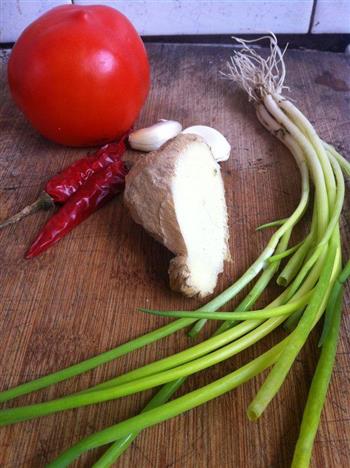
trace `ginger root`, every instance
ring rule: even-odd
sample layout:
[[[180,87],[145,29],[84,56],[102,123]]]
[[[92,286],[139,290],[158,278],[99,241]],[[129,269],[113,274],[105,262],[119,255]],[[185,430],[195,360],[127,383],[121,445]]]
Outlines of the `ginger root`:
[[[134,164],[126,178],[124,200],[134,221],[140,224],[156,239],[177,256],[170,261],[169,272],[170,285],[172,289],[190,297],[195,296],[204,297],[212,293],[216,285],[218,275],[223,271],[224,261],[230,259],[228,244],[228,220],[224,188],[219,165],[215,160],[209,147],[200,136],[191,134],[181,134],[167,142],[158,150],[144,155]]]

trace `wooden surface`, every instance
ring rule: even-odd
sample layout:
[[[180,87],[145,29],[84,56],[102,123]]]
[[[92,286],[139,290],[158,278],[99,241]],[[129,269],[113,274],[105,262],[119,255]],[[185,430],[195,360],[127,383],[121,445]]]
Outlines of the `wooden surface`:
[[[78,362],[158,327],[168,320],[136,313],[136,306],[173,309],[196,308],[198,301],[183,298],[168,290],[167,267],[171,255],[131,221],[118,198],[82,224],[56,246],[37,259],[25,261],[23,256],[32,239],[49,214],[42,213],[0,232],[0,333],[1,389],[7,388]],[[230,244],[234,260],[220,277],[217,291],[221,291],[243,272],[263,248],[271,232],[255,232],[255,227],[264,222],[289,215],[298,201],[299,177],[292,158],[286,149],[260,126],[245,96],[218,75],[231,51],[227,46],[148,45],[152,71],[153,88],[138,124],[149,124],[160,118],[179,119],[185,127],[194,124],[209,124],[221,130],[232,144],[232,159],[222,164],[230,219]],[[166,468],[229,467],[246,468],[287,467],[290,462],[307,393],[318,354],[316,346],[318,329],[308,341],[278,395],[258,423],[248,423],[245,410],[263,380],[262,376],[234,391],[191,412],[143,432],[119,463],[119,467]],[[0,107],[0,220],[35,199],[46,180],[66,165],[84,154],[84,150],[64,148],[45,141],[29,126],[10,100],[3,63],[1,74]],[[41,467],[79,439],[138,412],[153,392],[147,392],[123,399],[67,412],[0,429],[0,467]],[[286,57],[288,85],[299,108],[309,116],[323,138],[337,146],[348,158],[350,154],[349,92],[332,85],[340,80],[346,83],[350,75],[349,64],[344,56],[328,53],[289,51]],[[336,365],[313,456],[313,467],[349,467],[350,441],[349,293],[347,295]],[[42,401],[72,392],[186,347],[189,340],[182,331],[175,335],[94,371],[45,391],[16,400],[12,405]],[[238,356],[190,378],[179,394],[198,387],[225,374],[261,352],[283,335],[281,329]],[[342,224],[345,259],[350,256],[349,199],[348,194]],[[102,451],[94,451],[81,458],[76,466],[90,466]],[[323,85],[318,78],[328,72],[334,77]],[[297,229],[296,239],[303,234],[306,222]],[[277,287],[269,288],[269,298],[276,294]]]

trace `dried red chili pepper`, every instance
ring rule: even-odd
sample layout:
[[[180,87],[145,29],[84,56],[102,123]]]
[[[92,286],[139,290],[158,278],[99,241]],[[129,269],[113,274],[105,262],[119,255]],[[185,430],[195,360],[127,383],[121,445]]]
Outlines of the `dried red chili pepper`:
[[[119,160],[126,149],[126,141],[127,135],[126,135],[117,143],[113,143],[105,145],[92,156],[88,156],[77,161],[65,169],[56,176],[52,177],[46,185],[45,190],[53,199],[57,203],[64,203],[81,186],[95,173],[108,166],[114,162]]]
[[[27,259],[33,258],[46,250],[61,239],[91,214],[119,193],[124,189],[125,179],[127,172],[127,168],[123,161],[119,160],[111,164],[107,167],[92,175],[67,201],[49,220],[39,234],[30,248],[26,255]]]
[[[54,207],[55,203],[63,203],[85,183],[95,173],[107,167],[114,162],[119,160],[126,149],[126,140],[129,132],[122,137],[118,143],[113,143],[105,145],[95,153],[79,160],[66,168],[47,182],[45,189],[34,203],[24,208],[20,212],[6,220],[0,224],[0,229],[11,224],[18,222],[23,218],[40,210],[47,210]]]

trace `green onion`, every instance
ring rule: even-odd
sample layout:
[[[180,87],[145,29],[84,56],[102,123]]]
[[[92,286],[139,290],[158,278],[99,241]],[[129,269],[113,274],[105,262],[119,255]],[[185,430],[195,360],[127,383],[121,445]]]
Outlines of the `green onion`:
[[[120,384],[101,389],[94,389],[88,392],[72,395],[47,402],[27,406],[1,410],[0,415],[0,426],[11,424],[51,414],[57,412],[102,402],[122,397],[143,391],[180,378],[193,374],[227,359],[240,352],[261,339],[282,323],[283,318],[277,317],[268,320],[249,333],[235,341],[211,353],[185,364],[154,374],[145,376],[133,381]],[[256,326],[260,322],[251,320],[252,325]]]
[[[329,287],[334,266],[336,250],[337,248],[336,236],[332,236],[329,249],[321,276],[315,288],[315,292],[312,296],[311,300],[292,335],[288,347],[283,350],[281,355],[254,399],[248,408],[248,417],[252,420],[257,419],[267,406],[282,384],[294,361],[305,342],[315,323],[315,320],[322,307],[324,300],[324,293]]]
[[[334,306],[337,299],[343,287],[343,285],[347,280],[350,275],[350,259],[337,279],[335,283],[331,292],[328,305],[326,310],[325,319],[323,330],[319,342],[319,346],[322,346],[327,336],[330,326],[332,322],[332,317],[335,309]]]
[[[87,450],[90,450],[112,442],[128,435],[128,434],[137,432],[171,418],[224,394],[249,380],[273,364],[287,341],[285,339],[265,353],[239,369],[224,377],[207,385],[152,410],[146,412],[96,433],[84,439],[69,449],[46,467],[49,468],[62,468],[67,466],[83,453]]]
[[[251,290],[241,302],[236,309],[236,311],[245,311],[252,307],[262,294],[272,279],[274,275],[277,271],[279,266],[279,262],[267,266]],[[291,229],[283,236],[280,242],[277,247],[276,252],[277,253],[283,252],[288,246],[289,241],[291,233]],[[228,320],[223,323],[216,331],[213,335],[217,335],[225,331],[233,326],[237,322],[233,320]]]
[[[254,311],[236,312],[211,312],[203,310],[204,311],[160,311],[151,309],[141,308],[139,310],[146,313],[160,316],[176,318],[188,317],[193,318],[202,318],[214,320],[239,320],[266,319],[283,315],[288,315],[295,311],[301,307],[305,306],[312,293],[311,291],[295,301],[277,307],[258,310]]]
[[[131,444],[139,434],[140,431],[130,433],[112,444],[112,445],[100,458],[93,466],[93,468],[105,468],[110,466]],[[180,378],[174,382],[170,382],[164,385],[155,395],[145,407],[142,412],[143,413],[155,408],[167,402],[171,397],[184,382],[186,378]]]
[[[51,374],[17,386],[13,388],[0,392],[0,402],[4,402],[15,398],[44,388],[70,378],[74,377],[118,358],[135,350],[159,340],[182,329],[187,327],[197,321],[194,319],[181,319],[176,321],[128,342],[113,349],[69,367]],[[205,310],[216,310],[232,299],[239,292],[234,288],[230,287],[204,306]],[[263,288],[259,288],[260,294],[263,292]],[[192,335],[196,335],[195,331]]]
[[[316,231],[317,217],[315,207],[314,209],[310,232],[304,242],[292,256],[288,261],[282,271],[278,276],[276,281],[278,285],[285,287],[288,286],[298,273],[303,264],[304,260],[309,256],[315,243],[316,239]]]
[[[267,261],[269,263],[273,263],[277,261],[279,261],[293,254],[294,253],[304,244],[305,240],[304,240],[292,247],[281,253],[271,256]]]
[[[113,443],[113,444],[98,461],[94,466],[97,468],[104,468],[111,465],[129,446],[137,436],[139,432],[129,434]],[[270,281],[277,270],[279,264],[275,263],[274,265],[268,267],[263,273],[253,288],[244,299],[239,306],[242,311],[253,305],[260,296]],[[187,378],[180,378],[163,386],[153,398],[150,403],[151,405],[154,399],[156,402],[162,399],[164,394],[167,394],[169,387],[177,389]],[[283,250],[287,248],[291,232],[289,230],[282,238],[275,252],[283,252]],[[231,321],[226,321],[222,330],[218,329],[214,334],[215,336],[230,328],[235,322]],[[148,404],[144,410],[148,409]],[[171,396],[170,391],[168,400]]]
[[[350,162],[345,159],[340,153],[336,151],[334,147],[325,142],[323,142],[324,145],[328,153],[329,153],[335,158],[342,169],[345,175],[349,176],[350,178]]]
[[[333,310],[329,331],[325,337],[321,353],[311,385],[306,405],[305,407],[298,440],[295,449],[292,464],[292,468],[308,468],[311,456],[313,444],[319,424],[321,414],[329,384],[334,364],[339,333],[341,317],[341,311],[343,287],[342,286],[335,299],[330,306]]]
[[[4,402],[22,395],[24,395],[78,375],[124,355],[167,336],[191,324],[195,320],[187,319],[183,319],[166,325],[158,329],[126,343],[106,352],[59,371],[7,390],[0,392],[0,402]]]
[[[283,225],[287,220],[289,218],[282,218],[284,219],[277,220],[263,224],[257,227],[256,230],[257,231],[263,230],[269,228]]]
[[[303,313],[303,310],[297,310],[297,311],[291,314],[287,319],[283,325],[283,327],[286,331],[290,332],[295,329],[295,328],[301,317]]]

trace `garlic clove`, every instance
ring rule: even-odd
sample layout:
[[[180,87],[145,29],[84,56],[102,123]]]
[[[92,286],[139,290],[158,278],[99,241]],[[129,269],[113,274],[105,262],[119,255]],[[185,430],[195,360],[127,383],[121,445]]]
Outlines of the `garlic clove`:
[[[198,135],[203,138],[210,148],[214,157],[217,162],[224,161],[228,160],[230,155],[231,147],[229,143],[225,137],[217,130],[211,127],[207,126],[200,125],[196,125],[187,128],[181,132],[187,134],[189,133]]]
[[[179,134],[182,130],[182,126],[179,122],[171,120],[163,120],[163,119],[152,125],[135,131],[133,131],[129,136],[129,141],[130,145],[133,149],[148,152],[159,149],[165,142]]]

